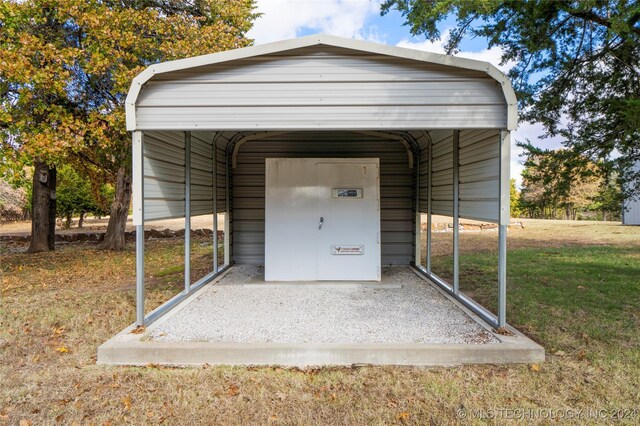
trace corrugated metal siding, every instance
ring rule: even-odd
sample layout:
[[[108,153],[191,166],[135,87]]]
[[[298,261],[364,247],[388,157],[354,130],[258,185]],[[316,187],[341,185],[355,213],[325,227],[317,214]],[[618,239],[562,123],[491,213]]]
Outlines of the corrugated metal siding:
[[[494,222],[499,221],[499,160],[500,132],[496,130],[462,130],[459,136],[459,217]],[[453,131],[449,130],[429,131],[432,142],[432,214],[453,216]],[[428,184],[429,150],[421,141],[420,170],[420,212],[428,212]]]
[[[185,211],[184,205],[185,195],[185,133],[173,131],[144,132],[143,146],[144,150],[144,219],[149,220],[184,217]],[[191,210],[193,216],[212,213],[213,195],[213,132],[191,132]],[[218,211],[224,210],[224,154],[222,154],[222,167],[218,167],[219,178]]]
[[[506,128],[506,103],[500,86],[495,80],[480,72],[380,55],[362,55],[350,50],[324,46],[313,46],[291,52],[250,58],[157,75],[143,87],[137,101],[137,129],[213,129],[379,129]]]
[[[499,182],[500,134],[499,130],[466,130],[460,132],[459,141],[459,215],[463,218],[494,222],[499,222]]]
[[[381,171],[381,198],[382,264],[408,264],[413,258],[413,170],[408,167],[408,158],[404,146],[397,141],[350,133],[334,132],[306,133],[291,133],[260,140],[246,142],[240,150],[236,167],[233,171],[232,208],[234,249],[233,256],[235,263],[264,264],[264,231],[265,159],[278,157],[285,158],[311,158],[316,157],[355,158],[380,157]]]
[[[438,215],[453,216],[453,130],[429,131],[432,142],[432,153],[431,157],[432,165],[432,185],[431,189],[432,197],[432,213]]]

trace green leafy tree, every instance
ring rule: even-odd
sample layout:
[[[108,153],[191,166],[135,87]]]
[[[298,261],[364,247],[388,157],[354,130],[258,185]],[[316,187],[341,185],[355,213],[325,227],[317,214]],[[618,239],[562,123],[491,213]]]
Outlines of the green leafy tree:
[[[73,216],[79,216],[78,227],[81,228],[83,223],[84,217],[87,213],[92,213],[96,215],[105,215],[108,211],[103,195],[107,195],[100,192],[96,193],[92,190],[92,184],[90,180],[80,175],[74,168],[69,165],[63,165],[57,169],[57,200],[56,209],[57,217],[65,219],[64,225],[68,228],[71,226]]]
[[[2,52],[0,63],[0,127],[3,156],[14,156],[23,164],[34,164],[34,227],[53,223],[51,212],[55,215],[55,164],[73,164],[98,183],[112,182],[115,187],[109,222],[103,248],[120,249],[124,248],[124,233],[131,196],[130,137],[125,130],[124,115],[124,101],[132,79],[145,68],[153,63],[247,46],[250,42],[245,36],[255,16],[253,0],[198,0],[194,1],[128,0],[28,0],[0,2],[0,48]],[[32,232],[33,251],[53,249],[35,228]],[[48,211],[36,220],[35,215],[41,210]],[[52,235],[50,225],[44,237]]]
[[[560,135],[564,137],[566,146],[595,161],[609,160],[613,162],[628,192],[640,192],[640,173],[632,171],[631,165],[640,159],[640,35],[640,3],[632,0],[506,0],[385,0],[382,6],[382,14],[396,8],[405,18],[414,35],[423,35],[431,41],[441,38],[440,26],[450,16],[456,17],[456,26],[449,32],[446,48],[448,54],[456,54],[462,41],[467,37],[480,37],[486,39],[490,47],[497,46],[503,50],[502,62],[512,61],[516,64],[508,73],[516,89],[524,120],[543,123],[548,136]]]
[[[520,217],[522,214],[522,209],[520,203],[520,193],[516,186],[516,181],[513,177],[510,181],[510,217]]]
[[[587,158],[565,149],[545,150],[537,148],[530,144],[519,144],[524,150],[523,188],[520,199],[522,207],[532,217],[576,219],[596,216],[598,211],[602,212],[603,216],[618,217],[620,210],[621,193],[606,163],[595,163]]]
[[[597,195],[593,200],[594,204],[594,208],[601,212],[602,220],[620,220],[624,198],[616,176],[606,172],[603,175],[602,184]]]

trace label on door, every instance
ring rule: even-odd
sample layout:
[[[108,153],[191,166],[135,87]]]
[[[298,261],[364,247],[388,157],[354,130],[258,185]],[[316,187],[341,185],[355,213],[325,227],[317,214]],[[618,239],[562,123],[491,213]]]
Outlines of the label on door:
[[[363,198],[363,188],[333,188],[332,191],[332,198]]]
[[[331,255],[364,255],[364,245],[331,245]]]

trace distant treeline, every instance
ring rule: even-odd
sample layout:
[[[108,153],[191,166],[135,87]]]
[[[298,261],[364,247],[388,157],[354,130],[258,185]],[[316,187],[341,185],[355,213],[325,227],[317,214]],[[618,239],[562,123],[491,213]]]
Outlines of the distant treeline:
[[[623,196],[620,188],[619,177],[607,163],[603,162],[596,163],[568,149],[542,150],[527,143],[518,145],[524,148],[524,170],[522,174],[522,187],[519,192],[512,181],[512,194],[511,213],[513,217],[547,218],[551,219],[620,220]]]

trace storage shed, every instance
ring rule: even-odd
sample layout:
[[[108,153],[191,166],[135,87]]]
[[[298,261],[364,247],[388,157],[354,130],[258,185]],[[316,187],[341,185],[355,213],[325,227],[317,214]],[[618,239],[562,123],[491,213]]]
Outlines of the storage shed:
[[[627,198],[623,204],[622,217],[622,221],[623,225],[640,225],[640,195],[636,194],[635,196]],[[640,172],[640,162],[636,162],[633,167],[633,172]]]
[[[506,230],[509,222],[510,132],[516,129],[518,105],[508,78],[490,63],[324,35],[316,35],[153,65],[135,78],[126,101],[127,129],[133,132],[134,222],[137,232],[137,324],[146,326],[233,264],[264,264],[267,281],[379,280],[381,265],[411,265],[496,328],[506,324]],[[223,213],[225,217],[224,263],[217,262],[218,245],[212,241],[214,253],[211,272],[194,282],[190,281],[190,232],[185,233],[185,290],[148,316],[144,310],[144,222],[152,219],[184,217],[188,229],[192,215]],[[498,313],[497,317],[462,293],[459,288],[459,218],[480,220],[499,224]],[[449,283],[431,271],[431,214],[453,216],[453,277]],[[420,214],[428,214],[426,243],[420,241]]]

